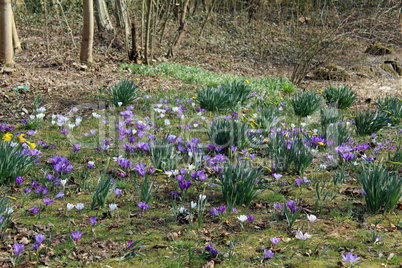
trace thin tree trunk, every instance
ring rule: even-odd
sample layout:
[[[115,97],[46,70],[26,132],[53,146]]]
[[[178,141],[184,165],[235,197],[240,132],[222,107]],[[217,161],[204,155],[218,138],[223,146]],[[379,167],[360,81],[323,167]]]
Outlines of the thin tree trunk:
[[[90,63],[93,61],[92,54],[93,45],[94,27],[93,0],[84,0],[83,11],[84,11],[83,20],[83,29],[82,40],[80,58],[81,62]]]
[[[169,0],[168,2],[168,6],[167,11],[165,15],[166,15],[166,19],[165,19],[162,27],[162,31],[161,36],[159,42],[159,44],[161,44],[163,39],[167,23],[168,20],[170,16],[172,8],[171,8],[173,4],[172,5],[172,1]]]
[[[189,1],[190,0],[185,0],[184,5],[183,3],[183,8],[180,19],[180,24],[177,35],[176,36],[166,56],[167,58],[171,58],[174,56],[174,52],[177,48],[179,45],[183,36],[184,36],[187,27],[185,19],[187,8]]]
[[[60,9],[60,11],[62,15],[68,29],[68,31],[70,34],[74,48],[76,48],[76,44],[75,43],[73,34],[72,30],[69,25],[66,17],[62,6],[59,0],[56,0],[58,5]],[[86,0],[84,0],[85,3]],[[58,10],[57,8],[56,10]]]
[[[14,64],[13,58],[13,54],[12,25],[12,9],[10,0],[0,0],[0,60],[6,65],[10,65]]]
[[[141,30],[141,38],[140,49],[143,49],[144,47],[144,36],[143,32],[144,26],[144,16],[145,4],[145,0],[142,0],[141,18],[141,26],[140,24]]]
[[[132,47],[131,51],[129,55],[129,60],[132,61],[137,62],[139,57],[139,56],[136,43],[137,43],[136,38],[136,30],[135,23],[133,20],[131,29],[132,41]]]
[[[127,10],[127,4],[126,0],[115,0],[116,13],[118,14],[120,25],[124,30],[124,33],[125,37],[124,41],[126,52],[126,56],[129,57],[129,51],[130,53],[128,40],[129,36],[129,30],[130,32],[129,26],[129,22]]]
[[[12,23],[12,35],[13,45],[14,53],[16,54],[22,51],[21,44],[19,40],[18,33],[16,28],[15,21],[13,15],[13,13],[11,13],[12,19],[11,17]]]
[[[207,14],[207,15],[204,22],[203,22],[199,35],[198,40],[200,40],[202,36],[203,31],[207,23],[211,13],[212,12],[215,5],[217,1],[218,0],[214,0],[214,2],[212,2]]]
[[[149,64],[149,46],[150,32],[151,24],[150,26],[151,18],[151,13],[153,0],[149,0],[148,5],[147,20],[145,36],[145,63],[148,64]]]
[[[97,23],[98,29],[100,32],[105,30],[109,31],[113,31],[114,29],[108,13],[107,6],[105,2],[105,0],[94,0],[95,7],[97,12],[95,14],[96,21]]]

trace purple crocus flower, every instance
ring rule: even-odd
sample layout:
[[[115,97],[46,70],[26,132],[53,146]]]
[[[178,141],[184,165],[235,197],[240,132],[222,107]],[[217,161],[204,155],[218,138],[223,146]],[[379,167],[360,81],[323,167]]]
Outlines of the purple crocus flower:
[[[130,240],[129,239],[128,246],[129,248],[132,247],[134,248],[136,245],[135,243],[134,245],[134,241]]]
[[[94,168],[94,162],[93,161],[89,161],[88,164],[88,168],[90,169]]]
[[[151,208],[151,206],[146,204],[145,202],[141,202],[137,203],[138,207],[143,211],[147,210],[147,209]]]
[[[36,206],[34,206],[30,209],[31,213],[36,214],[39,212],[39,208]]]
[[[22,184],[25,180],[23,177],[19,176],[17,177],[16,178],[16,182],[18,185]]]
[[[170,194],[170,196],[174,199],[176,199],[176,197],[180,197],[180,193],[176,191],[172,191]]]
[[[21,243],[21,244],[14,243],[13,246],[13,250],[17,258],[19,256],[24,248],[24,244]]]
[[[35,237],[36,244],[41,244],[45,238],[45,236],[41,234],[36,234]]]
[[[355,154],[351,152],[349,152],[339,155],[346,161],[351,161],[355,159],[356,157],[356,155]]]
[[[130,161],[126,159],[118,159],[117,162],[124,170],[127,170],[132,167],[132,165]]]
[[[41,234],[36,234],[35,237],[35,241],[36,243],[32,245],[33,249],[36,250],[38,249],[40,245],[43,241],[45,238],[45,236]]]
[[[222,214],[225,212],[226,208],[226,206],[224,205],[220,206],[218,208],[219,213]]]
[[[281,238],[273,237],[269,239],[271,240],[271,241],[274,245],[275,246],[280,242]]]
[[[80,144],[76,144],[74,145],[73,146],[74,152],[75,154],[79,152],[78,151],[81,149],[81,145]]]
[[[254,217],[252,215],[248,215],[247,218],[248,222],[250,222],[250,223],[254,221]]]
[[[146,173],[146,168],[145,170],[146,165],[144,164],[138,163],[140,164],[138,164],[135,166],[134,167],[135,170],[138,171],[139,175],[143,177],[144,177],[144,176]]]
[[[56,172],[60,174],[62,173],[66,174],[70,172],[74,169],[72,165],[70,163],[65,157],[55,156],[53,157],[51,157],[51,162]]]
[[[288,208],[293,212],[291,213],[294,213],[300,209],[301,208],[296,207],[295,202],[291,200],[286,203],[286,204]]]
[[[68,133],[70,132],[66,129],[62,129],[60,130],[61,134],[66,135],[70,134]]]
[[[219,211],[215,208],[213,207],[210,211],[209,209],[209,213],[213,216],[218,216],[219,215]]]
[[[72,232],[71,235],[73,239],[74,239],[77,243],[79,239],[80,240],[83,234],[81,231],[81,233],[78,231],[74,232]]]
[[[86,220],[90,223],[91,223],[92,227],[96,225],[97,223],[96,219],[98,218],[94,216],[92,216],[88,219],[90,220]]]
[[[62,198],[64,195],[63,190],[61,190],[55,197],[54,199]]]
[[[115,188],[114,191],[116,198],[122,193],[122,190],[117,188]]]
[[[354,255],[351,253],[347,253],[345,257],[343,253],[341,256],[342,256],[342,261],[348,263],[349,266],[354,265],[354,262],[358,261],[360,258],[359,259],[358,255]]]
[[[278,209],[279,212],[281,212],[284,206],[284,203],[280,203],[276,202],[278,203],[274,203],[274,209]]]
[[[270,259],[274,257],[276,255],[270,250],[268,250],[264,249],[264,259]]]
[[[46,206],[46,207],[54,201],[48,198],[44,198],[43,200]]]
[[[212,242],[210,242],[205,249],[206,251],[211,253],[212,257],[215,257],[217,254],[217,249],[213,249]]]
[[[187,190],[192,184],[191,181],[183,181],[179,183],[179,188],[183,191]]]

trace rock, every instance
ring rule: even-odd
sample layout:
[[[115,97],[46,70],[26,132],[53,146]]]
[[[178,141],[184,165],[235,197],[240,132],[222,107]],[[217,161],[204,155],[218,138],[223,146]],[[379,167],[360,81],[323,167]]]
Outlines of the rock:
[[[318,68],[313,71],[314,77],[315,79],[320,80],[331,80],[335,79],[340,80],[345,80],[349,75],[345,69],[337,65],[333,64],[326,65],[328,66]]]
[[[395,60],[388,60],[383,62],[385,63],[383,64],[390,64],[395,71],[398,75],[402,75],[402,67],[401,63]]]
[[[381,43],[375,43],[371,45],[365,50],[365,54],[366,53],[373,55],[381,55],[392,54],[394,50],[393,46]]]
[[[383,64],[379,66],[381,67],[381,68],[388,73],[389,73],[396,76],[397,75],[399,74],[394,70],[394,69],[391,64]]]

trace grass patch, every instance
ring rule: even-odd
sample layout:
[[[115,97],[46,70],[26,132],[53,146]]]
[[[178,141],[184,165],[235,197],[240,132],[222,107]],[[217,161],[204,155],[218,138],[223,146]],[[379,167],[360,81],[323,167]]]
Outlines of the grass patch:
[[[178,63],[161,63],[155,66],[139,64],[125,63],[120,66],[121,69],[125,69],[129,68],[133,73],[147,75],[172,77],[182,81],[188,84],[200,86],[216,87],[236,80],[241,81],[247,80],[249,83],[252,90],[260,93],[273,94],[277,94],[281,92],[292,93],[296,91],[297,87],[290,82],[287,78],[271,78],[269,77],[257,78],[250,76],[243,76],[231,74],[226,74],[220,75],[198,66],[191,66]]]

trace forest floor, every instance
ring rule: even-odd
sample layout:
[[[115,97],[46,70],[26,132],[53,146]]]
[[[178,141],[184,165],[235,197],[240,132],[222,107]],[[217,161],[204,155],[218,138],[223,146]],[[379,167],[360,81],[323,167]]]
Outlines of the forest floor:
[[[26,245],[19,258],[21,266],[84,267],[212,267],[346,267],[354,262],[342,260],[342,254],[358,255],[357,267],[402,267],[402,219],[400,198],[391,212],[370,213],[359,181],[364,171],[360,167],[371,167],[370,157],[399,175],[401,168],[401,131],[399,125],[386,125],[375,135],[357,136],[352,113],[368,108],[378,98],[387,95],[400,96],[402,81],[400,75],[363,78],[353,74],[343,81],[314,80],[310,72],[299,86],[300,91],[304,89],[317,92],[331,85],[348,84],[360,97],[350,110],[338,111],[348,130],[347,145],[335,144],[350,149],[354,156],[353,161],[342,160],[340,154],[327,141],[314,143],[321,125],[319,111],[311,117],[297,118],[291,108],[294,90],[260,91],[262,100],[249,96],[242,107],[229,107],[222,111],[202,111],[197,100],[197,89],[233,78],[250,81],[250,87],[277,77],[291,77],[292,67],[276,62],[276,58],[246,51],[259,46],[251,35],[237,44],[229,34],[218,37],[205,34],[201,42],[188,35],[173,60],[165,63],[160,52],[156,58],[157,65],[148,67],[137,64],[126,65],[123,45],[110,34],[96,34],[94,46],[94,63],[85,66],[79,62],[80,30],[73,30],[76,48],[63,27],[53,27],[47,44],[42,21],[37,24],[28,22],[18,24],[23,50],[15,58],[16,66],[0,69],[0,122],[17,125],[12,140],[19,144],[17,133],[26,132],[25,138],[33,142],[42,153],[39,164],[30,166],[22,185],[13,182],[0,186],[0,195],[8,201],[13,211],[0,236],[0,266],[10,267],[17,256],[11,245],[19,243]],[[267,135],[261,143],[235,144],[240,148],[226,151],[217,146],[212,149],[202,147],[201,162],[185,152],[196,149],[195,144],[204,145],[215,142],[208,133],[212,120],[237,115],[252,128],[265,104],[281,119],[275,130],[283,139],[296,142],[297,135],[305,135],[309,142],[307,154],[315,157],[301,173],[292,164],[290,169],[275,167],[275,156],[267,149],[273,135]],[[245,163],[262,172],[253,183],[269,187],[248,204],[235,204],[237,211],[230,210],[219,184],[223,179],[218,168]],[[402,46],[395,45],[392,55],[374,56],[363,53],[372,41],[349,38],[332,62],[349,70],[355,66],[377,66],[389,60],[402,61]],[[131,106],[113,106],[101,91],[125,78],[138,79],[140,98]],[[179,164],[168,169],[179,169],[192,186],[183,190],[179,173],[173,174],[161,168],[160,158],[166,157],[164,149],[159,157],[138,147],[169,136],[173,135],[174,156],[165,158],[166,162],[179,160]],[[140,197],[133,181],[145,183],[140,171],[144,171],[158,184],[150,189],[158,191],[149,203],[151,208],[145,212],[137,207]],[[115,181],[105,183],[110,194],[103,207],[90,195],[109,175]],[[28,131],[30,125],[21,123],[33,112],[33,106],[46,108],[45,119],[31,125],[34,131]],[[303,211],[291,221],[274,204],[291,208],[291,200]],[[51,157],[60,156],[75,168],[67,174],[58,171]],[[33,249],[36,234],[45,234],[45,240],[37,251]],[[52,124],[54,114],[69,116],[68,123]],[[129,169],[116,160],[121,153],[131,161]],[[204,209],[200,209],[200,197],[204,194],[208,197]],[[259,27],[255,24],[244,25],[244,32]],[[254,216],[240,225],[240,215]],[[184,75],[182,69],[194,71],[194,78]],[[73,231],[83,232],[82,238],[74,240]],[[225,211],[213,217],[213,206]],[[300,238],[300,231],[313,235],[305,240]],[[174,200],[170,194],[179,191],[181,196]],[[97,223],[91,227],[90,217],[97,217]],[[313,214],[318,217],[312,222],[306,217]],[[87,161],[94,161],[95,167],[89,169]],[[270,241],[274,237],[281,240],[277,245]],[[58,180],[58,176],[67,180],[65,186]],[[133,146],[138,146],[123,150],[120,145]],[[300,175],[307,179],[297,185]],[[68,126],[81,117],[77,126]],[[202,175],[189,175],[197,169]],[[188,213],[179,210],[180,206],[186,207]],[[83,204],[84,208],[79,211],[77,204]],[[200,181],[203,173],[207,183]],[[276,256],[266,255],[267,249]],[[141,164],[146,164],[146,170],[141,170]],[[80,143],[80,150],[72,149]],[[245,168],[231,175],[241,174]],[[131,131],[122,133],[123,127]],[[70,204],[77,205],[68,211]],[[57,196],[62,189],[64,196]]]

